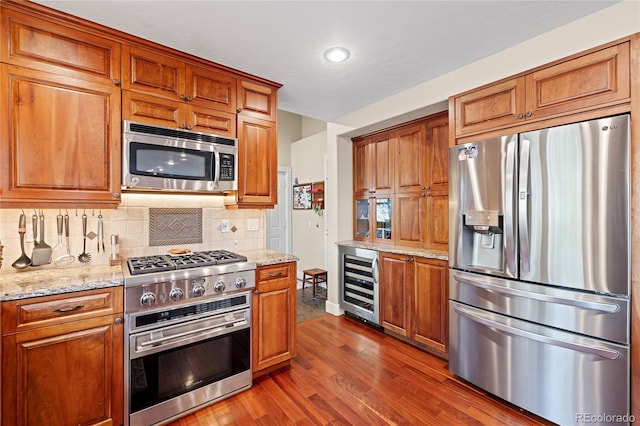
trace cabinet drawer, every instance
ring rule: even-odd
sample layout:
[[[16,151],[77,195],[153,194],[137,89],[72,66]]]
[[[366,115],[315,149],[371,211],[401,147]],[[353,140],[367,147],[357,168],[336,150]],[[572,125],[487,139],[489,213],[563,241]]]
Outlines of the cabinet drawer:
[[[256,286],[258,291],[261,292],[269,291],[289,286],[291,282],[295,282],[295,270],[292,263],[285,263],[281,264],[273,265],[263,267],[259,267],[256,271]]]
[[[94,317],[122,312],[123,308],[123,291],[119,286],[112,288],[86,291],[62,295],[33,298],[7,302],[2,304],[2,333],[5,334],[59,324]]]

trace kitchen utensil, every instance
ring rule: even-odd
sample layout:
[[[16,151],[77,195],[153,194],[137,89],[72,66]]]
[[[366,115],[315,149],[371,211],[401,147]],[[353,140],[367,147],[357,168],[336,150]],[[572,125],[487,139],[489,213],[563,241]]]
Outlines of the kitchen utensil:
[[[105,252],[104,239],[103,221],[103,217],[100,210],[99,216],[98,214],[97,230],[97,234],[98,238],[97,243],[98,249],[98,253],[100,252],[100,248],[102,245],[102,249],[103,253]]]
[[[75,257],[70,254],[69,239],[69,218],[68,214],[63,217],[59,214],[57,218],[58,222],[58,231],[59,239],[62,240],[62,229],[64,224],[66,239],[66,244],[64,244],[66,248],[66,253],[56,258],[55,261],[56,266],[61,267],[69,266],[75,261]]]
[[[22,213],[19,219],[19,230],[21,250],[21,255],[12,265],[13,268],[21,270],[26,269],[32,263],[30,258],[26,254],[24,248],[24,236],[26,232],[26,216]]]
[[[86,252],[87,227],[87,216],[85,212],[82,216],[83,236],[83,251],[78,257],[78,261],[84,264],[89,263],[91,259],[91,255],[90,254]]]
[[[32,266],[38,266],[48,264],[51,262],[52,248],[44,240],[45,231],[44,227],[45,221],[44,216],[41,209],[40,214],[40,241],[36,243],[33,250],[32,259]],[[37,229],[36,220],[34,219],[34,230]],[[33,217],[36,218],[35,213]]]

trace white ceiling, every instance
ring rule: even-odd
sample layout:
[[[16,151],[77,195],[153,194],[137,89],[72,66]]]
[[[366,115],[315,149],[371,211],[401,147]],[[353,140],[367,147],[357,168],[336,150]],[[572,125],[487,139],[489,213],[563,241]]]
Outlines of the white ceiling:
[[[279,92],[279,109],[326,121],[330,120],[409,88],[609,6],[618,1],[553,1],[350,1],[127,1],[45,0],[40,3],[198,56],[255,75],[283,84]],[[337,44],[351,50],[351,58],[343,64],[329,64],[322,56],[323,50]]]

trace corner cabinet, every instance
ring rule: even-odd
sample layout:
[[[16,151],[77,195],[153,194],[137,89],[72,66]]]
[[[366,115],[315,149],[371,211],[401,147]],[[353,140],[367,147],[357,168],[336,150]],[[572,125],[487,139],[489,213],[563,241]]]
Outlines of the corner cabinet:
[[[5,154],[0,157],[0,197],[3,207],[117,207],[120,201],[120,43],[81,30],[78,26],[21,12],[3,4],[0,9],[2,45],[0,49],[1,64],[0,73],[0,149]]]
[[[381,252],[379,257],[380,261],[380,277],[381,325],[390,333],[423,348],[431,349],[434,353],[440,356],[446,356],[448,341],[448,285],[447,262],[439,260],[407,255]]]
[[[93,290],[57,296],[40,297],[2,303],[2,424],[11,425],[62,424],[82,424],[120,425],[124,422],[123,393],[123,292],[121,286],[110,289]]]
[[[296,297],[296,262],[289,262],[280,264],[264,266],[259,266],[256,271],[256,286],[252,301],[252,363],[254,377],[264,374],[273,369],[289,364],[290,360],[295,354]]]
[[[546,67],[540,68],[524,75],[502,81],[453,97],[453,106],[455,114],[455,136],[458,137],[520,124],[524,122],[544,119],[606,107],[630,101],[630,42],[625,42]]]

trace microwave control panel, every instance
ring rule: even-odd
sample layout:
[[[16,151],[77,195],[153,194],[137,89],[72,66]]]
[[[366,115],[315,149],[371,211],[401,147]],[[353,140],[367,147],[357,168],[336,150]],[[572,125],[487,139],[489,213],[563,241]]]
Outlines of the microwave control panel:
[[[235,178],[235,156],[232,154],[220,154],[220,172],[219,181],[233,181]]]

